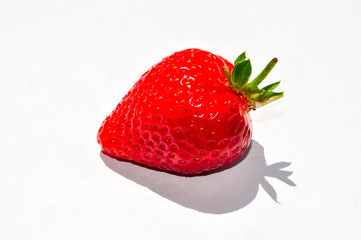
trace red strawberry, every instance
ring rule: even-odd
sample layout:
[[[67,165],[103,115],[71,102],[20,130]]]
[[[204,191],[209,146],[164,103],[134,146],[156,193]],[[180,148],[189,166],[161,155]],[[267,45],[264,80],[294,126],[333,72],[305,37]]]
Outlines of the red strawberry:
[[[97,139],[104,153],[113,157],[132,161],[149,167],[186,174],[195,174],[225,166],[237,159],[244,153],[250,143],[252,132],[251,120],[249,114],[250,109],[255,109],[283,96],[283,92],[277,93],[272,91],[280,82],[274,83],[259,90],[258,85],[267,75],[278,61],[275,57],[257,78],[248,83],[251,72],[250,60],[246,59],[245,53],[241,54],[235,61],[235,67],[225,59],[212,53],[197,49],[188,49],[170,55],[144,73],[141,77],[112,112],[103,122],[99,130]]]

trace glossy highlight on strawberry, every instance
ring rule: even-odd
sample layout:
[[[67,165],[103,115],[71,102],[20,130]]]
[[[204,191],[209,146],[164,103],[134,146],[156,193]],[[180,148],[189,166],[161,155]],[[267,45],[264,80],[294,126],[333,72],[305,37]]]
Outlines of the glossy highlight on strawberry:
[[[223,58],[206,51],[195,49],[187,49],[170,55],[144,73],[112,112],[103,122],[98,132],[97,139],[104,153],[118,159],[123,159],[153,168],[184,174],[195,174],[216,169],[231,163],[240,157],[246,150],[251,140],[252,132],[252,126],[249,111],[282,97],[283,93],[271,92],[279,83],[272,84],[262,89],[258,89],[258,84],[264,79],[277,61],[274,59],[256,79],[248,83],[251,70],[250,61],[246,59],[245,52],[236,59],[235,66]]]

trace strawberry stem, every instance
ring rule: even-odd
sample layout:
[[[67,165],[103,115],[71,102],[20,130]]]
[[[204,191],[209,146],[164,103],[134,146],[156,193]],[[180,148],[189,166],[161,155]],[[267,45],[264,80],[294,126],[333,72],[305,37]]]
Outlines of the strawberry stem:
[[[240,93],[247,98],[251,106],[250,108],[254,110],[278,99],[283,97],[283,92],[273,92],[273,90],[279,85],[280,81],[271,84],[266,86],[261,89],[258,86],[267,76],[271,71],[278,61],[278,58],[273,58],[267,65],[259,75],[252,81],[248,83],[252,70],[250,60],[246,58],[245,52],[243,52],[235,61],[234,67],[231,74],[225,67],[222,68],[226,75],[231,86],[236,92]]]
[[[277,58],[273,58],[267,65],[263,70],[253,81],[249,83],[249,85],[256,86],[258,86],[267,76],[276,64],[278,61],[278,59]]]

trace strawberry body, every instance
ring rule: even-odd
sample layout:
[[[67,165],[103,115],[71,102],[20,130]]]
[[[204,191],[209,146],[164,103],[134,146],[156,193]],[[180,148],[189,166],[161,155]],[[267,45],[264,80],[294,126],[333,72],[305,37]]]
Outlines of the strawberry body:
[[[221,57],[200,49],[188,49],[170,55],[144,73],[113,111],[103,122],[98,132],[97,139],[104,153],[118,159],[129,160],[150,167],[185,174],[194,174],[204,172],[224,166],[239,158],[246,150],[251,140],[252,128],[249,112],[251,105],[249,100],[245,95],[231,87],[226,72],[233,72],[234,65]]]

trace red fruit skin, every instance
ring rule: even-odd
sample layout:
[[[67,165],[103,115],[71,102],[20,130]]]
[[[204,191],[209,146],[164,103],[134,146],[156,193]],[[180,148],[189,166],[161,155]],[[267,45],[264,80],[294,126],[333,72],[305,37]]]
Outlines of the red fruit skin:
[[[129,160],[153,168],[184,174],[196,174],[216,169],[231,163],[240,157],[246,150],[251,140],[252,130],[251,119],[249,115],[249,105],[247,99],[240,94],[235,92],[229,87],[227,77],[222,69],[223,65],[231,72],[234,66],[226,60],[209,52],[197,49],[187,49],[170,55],[144,73],[136,83],[111,113],[103,122],[98,132],[97,139],[104,153],[118,159]]]

